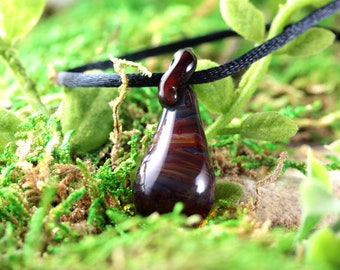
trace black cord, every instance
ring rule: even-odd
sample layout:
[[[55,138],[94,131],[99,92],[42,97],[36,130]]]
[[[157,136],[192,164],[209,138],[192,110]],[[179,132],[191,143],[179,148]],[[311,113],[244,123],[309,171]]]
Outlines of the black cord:
[[[234,36],[238,36],[238,34],[231,30],[222,30],[214,32],[205,35],[186,39],[177,41],[172,43],[150,48],[135,52],[119,56],[118,58],[133,61],[141,60],[146,58],[163,54],[176,51],[183,48],[190,47],[200,44],[218,40],[225,38]],[[113,64],[111,60],[99,61],[101,62],[90,63],[83,66],[78,67],[68,70],[68,72],[83,72],[89,70],[105,70],[113,67]],[[270,28],[268,24],[267,28]]]
[[[301,20],[285,28],[280,34],[249,51],[243,55],[227,63],[214,68],[198,71],[193,74],[189,82],[191,84],[197,84],[206,83],[221,79],[236,73],[246,68],[263,57],[273,52],[301,34],[325,18],[337,12],[340,8],[340,0],[336,0],[314,11]],[[57,81],[59,85],[70,87],[118,87],[122,84],[121,77],[117,74],[86,74],[81,72],[93,69],[107,69],[113,66],[112,61],[101,61],[103,62],[92,63],[63,72],[59,72],[57,76]],[[228,37],[238,35],[230,30],[213,32],[207,35],[179,41],[158,47],[152,48],[129,54],[118,57],[120,58],[134,61],[187,47]],[[163,73],[153,73],[150,78],[139,74],[127,74],[129,88],[130,87],[157,86]]]

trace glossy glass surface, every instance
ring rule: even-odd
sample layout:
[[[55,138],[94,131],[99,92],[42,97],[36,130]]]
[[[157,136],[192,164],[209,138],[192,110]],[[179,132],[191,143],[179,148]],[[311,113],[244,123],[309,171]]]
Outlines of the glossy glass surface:
[[[210,212],[213,203],[215,187],[215,179],[211,164],[205,135],[202,127],[195,93],[186,82],[196,69],[196,56],[189,50],[182,50],[177,52],[169,69],[164,75],[159,87],[159,100],[163,107],[163,112],[152,143],[143,159],[139,168],[134,186],[134,198],[137,211],[143,215],[148,215],[154,212],[164,213],[171,212],[176,202],[183,202],[185,207],[183,212],[188,215],[198,214],[204,217]]]

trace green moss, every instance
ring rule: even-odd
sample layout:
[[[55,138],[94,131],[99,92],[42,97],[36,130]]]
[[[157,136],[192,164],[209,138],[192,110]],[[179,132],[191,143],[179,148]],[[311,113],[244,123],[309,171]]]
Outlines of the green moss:
[[[284,230],[256,239],[251,240],[250,236],[240,237],[234,234],[232,225],[212,226],[197,230],[181,228],[185,221],[184,217],[177,214],[170,214],[161,217],[153,216],[146,218],[135,217],[121,222],[119,226],[109,229],[97,236],[87,236],[78,243],[68,244],[57,247],[50,247],[51,252],[42,258],[37,258],[26,266],[30,269],[53,269],[57,264],[60,269],[81,269],[85,268],[92,269],[100,265],[102,269],[120,268],[125,269],[205,269],[224,269],[228,268],[251,269],[258,267],[262,269],[304,269],[303,265],[294,261],[294,255],[292,251],[292,233]]]
[[[30,76],[36,81],[41,97],[51,99],[46,104],[50,112],[58,112],[50,117],[36,114],[28,116],[26,103],[9,73],[0,65],[2,75],[0,99],[12,101],[12,109],[22,115],[22,123],[14,129],[11,139],[14,143],[19,139],[19,153],[7,146],[0,154],[0,251],[1,269],[143,269],[318,269],[296,257],[293,241],[297,231],[278,228],[270,229],[254,227],[254,222],[237,203],[242,193],[240,186],[232,183],[217,183],[216,194],[216,214],[201,228],[190,228],[190,220],[180,214],[180,206],[172,213],[161,216],[153,215],[146,218],[135,216],[131,189],[137,167],[154,130],[147,124],[156,124],[160,111],[155,88],[131,89],[122,108],[121,116],[124,130],[139,130],[123,136],[121,154],[117,163],[113,167],[109,155],[110,143],[105,144],[113,120],[101,122],[101,118],[111,118],[111,110],[96,111],[79,131],[72,131],[75,124],[81,124],[91,110],[85,110],[103,89],[88,89],[68,90],[64,93],[61,87],[51,84],[47,75],[47,66],[50,62],[59,70],[106,58],[109,53],[117,55],[175,40],[187,36],[201,35],[209,31],[225,28],[217,6],[208,12],[205,1],[150,1],[146,2],[122,1],[113,5],[110,0],[94,1],[82,1],[50,17],[45,17],[27,38],[21,41],[18,48],[19,57]],[[319,55],[307,59],[273,58],[269,74],[280,82],[291,83],[306,90],[311,83],[336,85],[334,93],[328,93],[328,99],[298,106],[291,104],[283,109],[282,113],[294,119],[322,117],[327,114],[326,105],[332,95],[339,97],[336,90],[339,82],[338,62],[329,49]],[[277,163],[277,153],[287,149],[285,145],[242,139],[239,135],[219,136],[212,144],[213,150],[225,154],[224,159],[244,169],[273,168]],[[222,42],[194,48],[200,57],[218,61],[234,44]],[[75,103],[66,104],[68,111],[67,119],[61,120],[57,108],[63,96],[80,96],[84,105],[78,111]],[[155,72],[164,71],[170,60],[170,55],[165,55],[156,60],[144,60],[145,64]],[[284,94],[275,92],[276,83],[260,87],[274,101],[280,100]],[[97,138],[100,142],[92,149],[92,141],[82,137],[87,131],[95,134],[99,131],[106,131]],[[286,159],[284,166],[305,171],[305,163]],[[203,108],[204,121],[211,124],[216,116]],[[100,107],[116,95],[106,89]],[[251,46],[239,41],[238,48],[232,58]],[[75,149],[81,145],[81,153],[96,149],[90,154],[75,155]],[[329,156],[332,168],[340,162],[336,156]],[[338,121],[334,121],[330,128],[339,132]],[[339,102],[330,106],[335,110],[339,110]],[[309,100],[309,95],[303,95],[303,99]]]
[[[241,186],[235,183],[223,181],[219,181],[216,183],[215,200],[221,208],[222,207],[236,207],[237,203],[242,195],[243,193]]]

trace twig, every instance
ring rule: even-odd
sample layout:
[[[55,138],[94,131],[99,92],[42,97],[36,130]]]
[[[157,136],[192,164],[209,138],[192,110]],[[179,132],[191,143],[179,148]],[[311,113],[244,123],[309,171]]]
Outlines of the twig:
[[[259,188],[272,183],[276,181],[280,176],[281,175],[284,163],[288,156],[288,153],[285,151],[280,153],[277,166],[273,172],[262,179],[261,180],[256,182],[255,188],[255,192],[254,209],[255,210],[257,209],[259,198]]]
[[[110,60],[112,61],[116,72],[121,76],[122,83],[119,88],[119,96],[115,99],[109,103],[109,104],[112,109],[113,118],[114,122],[113,131],[110,135],[110,138],[113,144],[111,152],[111,163],[112,167],[115,167],[118,159],[119,153],[119,149],[121,148],[122,128],[119,117],[119,109],[126,96],[128,84],[128,78],[127,78],[124,66],[136,67],[141,74],[151,77],[152,73],[145,68],[141,63],[137,63],[130,61],[119,59],[109,55]]]
[[[2,57],[8,68],[12,73],[18,83],[20,87],[27,99],[27,102],[32,105],[33,108],[47,115],[48,111],[41,101],[40,96],[37,90],[34,82],[27,74],[25,69],[22,64],[19,60],[14,50],[11,46],[1,39],[0,40],[0,54]]]

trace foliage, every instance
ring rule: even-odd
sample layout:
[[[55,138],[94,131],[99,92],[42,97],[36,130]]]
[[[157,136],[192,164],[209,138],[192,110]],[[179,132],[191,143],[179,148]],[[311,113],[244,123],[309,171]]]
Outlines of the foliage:
[[[331,143],[331,144],[326,146],[326,148],[333,151],[337,151],[340,152],[340,140],[337,140]]]
[[[222,129],[226,133],[239,133],[243,137],[257,140],[274,141],[283,141],[292,136],[296,134],[297,130],[296,124],[288,118],[278,113],[274,112],[261,112],[259,113],[255,113],[247,117],[241,124],[239,128]]]
[[[297,237],[298,241],[302,239],[319,223],[325,213],[330,212],[338,212],[340,206],[340,202],[332,198],[331,191],[331,183],[326,169],[319,161],[315,159],[310,150],[307,165],[307,174],[309,181],[302,183],[301,188],[301,195],[303,211],[302,226],[301,224],[299,234]]]
[[[227,207],[234,208],[236,207],[239,200],[243,193],[242,189],[238,184],[230,182],[221,181],[216,183],[215,202],[217,202],[217,207],[222,208]]]
[[[322,218],[330,214],[336,215],[337,219],[333,228],[324,227],[315,232],[310,236],[305,245],[306,251],[306,260],[313,263],[322,263],[334,269],[338,268],[340,266],[340,262],[337,253],[340,246],[339,228],[338,224],[340,223],[340,200],[332,195],[332,184],[330,181],[326,168],[314,156],[311,150],[308,152],[307,171],[308,181],[301,183],[301,196],[303,212],[301,225],[298,233],[296,237],[296,241],[300,241],[309,235],[314,227],[320,222]]]
[[[36,24],[39,20],[42,13],[44,9],[45,1],[41,0],[34,1],[12,0],[1,0],[0,5],[1,20],[0,23],[0,31],[1,37],[8,42],[13,43],[19,39],[25,36]],[[20,9],[19,15],[18,13],[18,9]],[[14,16],[16,13],[19,16]]]
[[[332,162],[328,164],[326,166],[327,169],[332,170],[340,170],[340,157],[335,153],[339,153],[340,151],[340,140],[337,140],[328,145],[325,145],[325,148],[333,152],[334,154],[330,154],[326,155],[326,159],[327,158]]]
[[[326,48],[332,44],[336,36],[331,31],[320,28],[315,27],[310,29],[292,41],[287,44],[279,50],[278,49],[277,53],[281,54],[285,53],[291,56],[307,56],[312,55],[318,53]]]
[[[4,151],[7,144],[10,143],[14,143],[15,139],[14,134],[17,129],[19,124],[21,122],[19,118],[14,115],[14,114],[7,110],[0,109],[0,152]]]
[[[0,68],[3,73],[1,99],[11,99],[13,111],[0,111],[5,116],[0,118],[0,266],[5,269],[82,269],[96,268],[111,269],[169,268],[173,269],[194,268],[222,268],[301,269],[322,266],[333,268],[339,265],[336,252],[339,247],[339,219],[333,226],[312,231],[316,223],[327,213],[334,212],[339,215],[339,201],[331,196],[327,171],[310,155],[307,164],[289,159],[285,160],[283,170],[294,167],[306,172],[310,180],[300,187],[304,210],[303,222],[297,233],[294,229],[269,228],[255,220],[252,207],[237,204],[243,190],[238,184],[217,181],[215,209],[200,228],[190,228],[197,221],[197,217],[183,217],[180,204],[171,213],[161,216],[155,214],[145,218],[135,215],[131,188],[140,159],[151,139],[160,109],[157,105],[155,88],[132,89],[128,92],[120,114],[123,127],[122,141],[116,161],[110,160],[108,137],[113,125],[112,113],[107,103],[118,95],[116,89],[62,89],[48,82],[45,63],[51,62],[63,68],[95,60],[97,54],[105,55],[112,51],[117,55],[140,48],[141,44],[165,43],[175,39],[226,27],[218,15],[218,7],[206,13],[206,2],[184,1],[154,1],[141,12],[141,4],[135,1],[124,1],[114,6],[113,17],[111,1],[89,1],[42,20],[27,39],[16,42],[26,35],[41,14],[45,1],[18,1],[0,0],[2,17],[1,28],[0,53],[8,69]],[[328,31],[316,27],[275,53],[259,61],[243,73],[215,82],[195,87],[203,112],[212,124],[207,129],[213,151],[228,150],[223,158],[241,168],[239,173],[265,168],[265,173],[277,165],[277,153],[287,150],[286,142],[296,131],[296,123],[303,124],[307,118],[318,118],[314,125],[322,123],[336,132],[339,118],[333,118],[332,127],[322,118],[329,115],[322,103],[300,104],[268,109],[271,105],[255,112],[249,106],[266,78],[267,70],[277,69],[289,85],[292,77],[305,77],[307,81],[316,77],[300,74],[301,66],[289,65],[289,55],[312,55],[327,47],[335,37]],[[264,13],[248,1],[221,1],[222,18],[247,41],[238,41],[239,49],[234,55],[277,34],[293,20],[293,15],[305,13],[309,6],[319,6],[328,1],[287,1],[279,10],[267,35],[264,31]],[[221,43],[196,49],[203,58],[219,58],[222,50],[233,48],[228,44]],[[296,260],[296,244],[304,239],[306,261]],[[150,61],[145,64],[161,71],[165,69],[169,61]],[[200,60],[197,68],[202,69],[218,65],[210,60]],[[12,85],[12,74],[27,97],[20,101],[16,83]],[[339,161],[335,153],[327,157],[331,160],[330,168],[338,168]],[[326,51],[313,60],[318,63],[331,53]],[[334,142],[328,148],[338,150],[339,142]],[[277,59],[287,66],[283,73]],[[78,24],[85,16],[89,18],[82,24]],[[332,73],[328,68],[319,72]],[[220,167],[216,174],[224,175]],[[276,85],[269,85],[270,93]],[[274,9],[266,12],[274,14]],[[278,143],[264,141],[283,141]]]
[[[222,16],[226,23],[235,31],[243,37],[248,40],[256,43],[260,43],[264,41],[265,25],[264,14],[259,10],[251,3],[247,0],[240,1],[234,0],[229,0],[225,1],[220,1],[220,8]]]
[[[99,148],[108,141],[108,135],[111,131],[113,126],[112,111],[108,103],[117,96],[117,92],[109,88],[96,89],[98,88],[91,89],[77,88],[75,89],[65,89],[62,110],[61,123],[63,132],[66,133],[71,130],[75,131],[71,139],[71,151],[79,153],[85,153],[93,151]]]
[[[20,0],[0,0],[0,55],[11,71],[16,79],[27,99],[34,108],[46,113],[46,109],[41,101],[34,82],[28,76],[25,69],[16,55],[13,45],[19,39],[25,36],[38,21],[43,11],[45,3],[44,0],[30,1]]]
[[[194,88],[196,94],[198,98],[205,106],[210,112],[218,113],[222,113],[227,110],[231,105],[231,103],[235,94],[234,89],[233,81],[231,77],[225,77],[227,78],[210,83],[195,85]],[[198,60],[196,71],[197,71],[219,66],[218,64],[209,60],[202,60]]]
[[[262,141],[256,141],[243,138],[239,135],[226,135],[224,136],[218,136],[218,141],[212,143],[213,148],[217,150],[223,151],[223,149],[227,149],[227,153],[225,155],[226,160],[230,161],[230,163],[236,165],[239,169],[241,175],[242,171],[241,168],[248,170],[255,170],[260,169],[266,171],[273,169],[277,164],[278,160],[277,157],[278,153],[288,150],[284,144]],[[284,161],[283,168],[284,173],[289,168],[294,168],[305,174],[306,172],[306,164],[302,161],[291,159],[289,158]],[[216,172],[218,176],[228,174],[228,172],[221,172],[222,168]],[[230,170],[228,165],[226,169]]]
[[[56,265],[63,269],[81,269],[85,268],[92,269],[100,265],[102,269],[120,268],[125,269],[138,269],[142,268],[155,269],[191,269],[196,268],[205,269],[231,267],[236,267],[240,269],[248,269],[256,266],[262,269],[272,269],[272,267],[280,267],[280,269],[290,269],[295,267],[304,269],[303,264],[292,261],[293,255],[281,256],[282,253],[292,254],[291,244],[293,233],[284,230],[273,232],[270,236],[264,234],[265,230],[252,225],[244,218],[236,222],[227,222],[223,224],[213,225],[200,229],[185,229],[186,224],[191,221],[175,211],[164,216],[152,215],[148,218],[134,217],[125,218],[114,216],[120,220],[119,225],[108,229],[100,235],[85,236],[80,243],[66,243],[62,245],[49,247],[50,252],[43,257],[35,255],[25,263],[25,269],[54,269]],[[284,232],[286,241],[281,241],[280,236]],[[248,254],[247,260],[244,260],[244,254]],[[19,266],[17,261],[13,260],[15,266]],[[247,242],[246,238],[254,238]],[[222,253],[229,256],[221,256]]]
[[[226,91],[229,98],[228,104],[232,105],[228,108],[220,110],[221,113],[214,123],[207,128],[207,134],[208,138],[228,133],[228,125],[234,117],[239,115],[252,97],[265,74],[271,61],[272,56],[270,55],[255,63],[243,74],[233,95],[228,95],[230,87],[220,89],[220,91]],[[222,16],[229,26],[240,35],[246,39],[257,42],[263,41],[264,23],[263,14],[247,0],[237,1],[221,0],[220,5]],[[313,29],[286,45],[286,48],[282,50],[284,53],[296,56],[314,54],[324,48],[329,46],[334,40],[334,36],[329,30]],[[270,117],[274,120],[261,125],[271,137],[264,137],[263,140],[283,140],[295,134],[297,128],[293,121],[285,117],[280,116],[278,121],[276,112],[268,113],[265,117]],[[288,21],[290,15],[300,9],[305,5],[310,5],[309,1],[294,2],[288,1],[283,5],[274,19],[268,34],[268,39],[279,33]],[[250,131],[249,125],[244,125],[230,130],[233,132],[238,132],[244,136],[252,138],[257,131],[254,129]],[[272,126],[273,122],[281,122],[282,125]],[[302,49],[301,43],[306,44]],[[257,119],[261,122],[261,117]],[[242,131],[246,128],[248,130]],[[262,136],[258,136],[257,139]]]
[[[332,229],[325,227],[317,231],[312,235],[308,241],[308,245],[307,249],[306,260],[314,264],[320,264],[331,269],[336,269],[340,266],[340,262],[337,250],[338,251],[340,247],[340,240],[339,233],[334,232]]]

